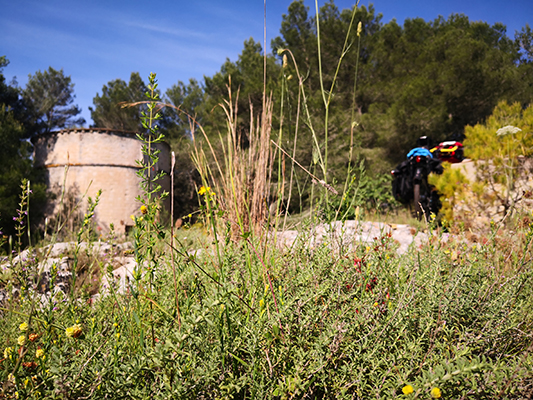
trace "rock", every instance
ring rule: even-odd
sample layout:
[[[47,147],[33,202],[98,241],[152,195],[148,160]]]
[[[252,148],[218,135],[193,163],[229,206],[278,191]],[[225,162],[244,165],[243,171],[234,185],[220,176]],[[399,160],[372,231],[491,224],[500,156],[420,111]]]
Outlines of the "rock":
[[[320,224],[313,228],[309,234],[304,234],[294,230],[290,230],[283,232],[279,232],[275,235],[278,246],[289,248],[293,247],[298,240],[302,240],[306,241],[310,247],[315,247],[325,243],[337,250],[341,248],[353,249],[359,244],[364,244],[368,245],[385,235],[390,234],[392,239],[398,244],[397,253],[401,255],[407,252],[413,243],[417,247],[427,242],[429,238],[428,234],[422,232],[418,232],[413,228],[407,225],[401,224],[389,224],[377,222],[352,221],[343,222],[338,221],[328,224]]]

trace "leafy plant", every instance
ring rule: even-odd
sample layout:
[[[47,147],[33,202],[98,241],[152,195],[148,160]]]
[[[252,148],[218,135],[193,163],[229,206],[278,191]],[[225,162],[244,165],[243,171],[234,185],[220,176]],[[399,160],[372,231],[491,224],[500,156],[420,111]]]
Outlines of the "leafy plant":
[[[450,222],[457,221],[470,226],[481,219],[486,227],[489,221],[499,222],[513,214],[532,194],[533,189],[528,181],[531,170],[531,156],[533,152],[533,105],[523,110],[518,103],[512,105],[502,102],[495,108],[493,113],[486,123],[466,128],[465,137],[466,156],[473,160],[474,168],[469,177],[465,176],[465,170],[460,168],[447,168],[442,176],[430,177],[431,181],[443,195],[443,210],[446,220]]]
[[[342,196],[335,197],[331,197],[324,208],[324,221],[331,222],[338,220],[344,221],[350,219],[357,219],[359,211],[364,212],[371,212],[382,213],[393,210],[399,206],[393,197],[390,189],[391,185],[391,180],[389,175],[382,174],[374,177],[370,177],[365,169],[364,160],[358,163],[358,169],[354,172],[346,190]]]

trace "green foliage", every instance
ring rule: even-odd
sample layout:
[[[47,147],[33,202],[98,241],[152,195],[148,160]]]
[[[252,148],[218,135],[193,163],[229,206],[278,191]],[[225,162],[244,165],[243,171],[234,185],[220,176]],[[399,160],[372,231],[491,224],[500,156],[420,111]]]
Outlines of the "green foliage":
[[[33,125],[29,121],[29,111],[19,93],[18,88],[6,84],[1,69],[9,64],[5,57],[0,57],[0,64],[0,224],[3,228],[2,235],[10,236],[15,235],[17,224],[12,218],[17,212],[18,199],[20,184],[23,179],[30,179],[33,183],[33,190],[32,199],[34,211],[31,217],[31,221],[34,227],[40,216],[40,207],[45,199],[45,188],[41,174],[37,171],[33,170],[30,158],[32,150],[30,144],[25,139],[33,133],[32,129]],[[23,243],[27,243],[25,237]]]
[[[172,118],[175,123],[169,129],[167,139],[172,145],[174,141],[180,141],[184,138],[191,139],[190,123],[202,124],[208,113],[205,108],[205,96],[203,88],[196,79],[191,78],[187,85],[180,81],[165,92],[165,100],[185,112],[179,113],[174,113],[168,118]],[[183,146],[177,145],[172,148],[180,149]],[[194,123],[190,118],[194,118]]]
[[[138,72],[133,72],[130,77],[129,84],[120,79],[112,80],[102,87],[102,94],[97,94],[93,100],[94,107],[89,107],[95,127],[126,130],[131,131],[138,132],[142,130],[141,117],[141,107],[121,107],[127,103],[134,103],[144,100],[144,95],[146,92],[147,88]]]
[[[216,137],[220,131],[225,131],[225,114],[219,105],[223,104],[230,88],[237,103],[236,108],[237,112],[238,132],[242,139],[245,147],[251,130],[250,121],[251,110],[257,114],[263,107],[263,93],[269,94],[278,92],[276,83],[279,76],[280,67],[272,55],[266,55],[266,83],[264,79],[264,56],[261,44],[251,39],[244,41],[244,47],[236,62],[227,59],[219,71],[212,77],[205,77],[205,88],[206,100],[205,108],[210,111],[203,125],[207,128],[206,133],[211,137]]]
[[[419,19],[407,19],[401,27],[395,20],[381,25],[381,16],[372,8],[359,7],[355,12],[355,23],[362,22],[361,45],[357,78],[354,70],[358,59],[356,32],[352,31],[349,38],[350,47],[345,55],[342,51],[342,39],[348,30],[352,10],[338,11],[333,3],[328,3],[319,10],[322,69],[322,78],[327,89],[335,74],[338,59],[343,56],[344,60],[338,72],[338,83],[334,89],[330,117],[331,174],[339,181],[345,180],[343,173],[349,140],[350,115],[352,110],[356,112],[358,124],[355,141],[363,150],[382,148],[391,165],[397,162],[415,145],[418,136],[426,135],[438,141],[453,137],[460,138],[466,125],[474,125],[484,120],[500,100],[506,99],[527,104],[532,100],[529,88],[531,64],[521,62],[520,47],[526,49],[530,39],[525,28],[521,36],[514,42],[505,35],[505,28],[500,24],[491,25],[481,22],[471,22],[465,15],[452,15],[446,20],[441,17],[429,22]],[[305,82],[311,116],[320,115],[320,78],[318,71],[317,24],[302,1],[294,1],[282,21],[281,35],[271,43],[274,48],[286,48],[292,52]],[[371,171],[379,170],[382,160],[369,166]],[[294,106],[298,98],[294,95],[286,97]],[[357,83],[354,105],[352,101],[355,78]],[[321,121],[314,122],[316,131],[321,131]],[[309,132],[303,130],[300,137],[308,137]],[[299,157],[306,165],[309,158]],[[290,64],[288,75],[295,70]]]
[[[73,105],[75,96],[73,95],[74,87],[70,77],[64,75],[63,69],[58,71],[50,67],[47,71],[42,72],[38,70],[33,77],[30,73],[28,82],[25,88],[22,92],[22,96],[30,109],[32,114],[32,122],[38,126],[39,132],[49,132],[55,129],[59,129],[67,127],[79,126],[85,123],[84,119],[80,117],[75,117],[82,112],[77,105]]]
[[[188,256],[184,247],[176,250],[176,279],[166,257],[161,253],[150,291],[139,292],[133,288],[121,294],[114,285],[95,302],[62,301],[59,296],[33,310],[34,286],[29,285],[21,296],[13,296],[1,306],[4,328],[0,333],[0,343],[6,357],[1,361],[0,378],[3,396],[76,398],[94,396],[105,398],[294,398],[405,398],[401,390],[408,385],[413,388],[412,397],[429,398],[431,390],[438,388],[444,398],[523,398],[530,391],[531,364],[529,331],[533,328],[531,315],[532,255],[526,237],[533,237],[533,227],[505,237],[490,236],[484,244],[468,245],[460,238],[427,244],[400,257],[390,236],[383,234],[371,245],[357,241],[353,249],[341,248],[337,253],[328,246],[339,238],[327,236],[323,244],[310,249],[305,233],[289,255],[271,246],[261,248],[251,239],[223,246],[220,260],[206,252],[204,256]],[[521,255],[518,263],[511,267],[505,260],[510,249]],[[25,266],[30,273],[38,265],[30,260]],[[175,302],[174,280],[178,282],[178,307]]]
[[[431,178],[432,182],[443,195],[443,211],[446,219],[451,222],[457,218],[471,226],[477,218],[499,221],[513,213],[530,195],[532,188],[529,181],[533,151],[533,105],[523,109],[519,103],[510,104],[501,101],[485,123],[467,127],[465,131],[466,139],[464,140],[466,156],[473,160],[474,168],[470,179],[465,178],[464,172],[457,168],[447,168],[443,176]],[[459,204],[461,212],[457,213]]]
[[[464,199],[464,193],[471,184],[471,183],[461,171],[457,168],[450,168],[450,164],[446,163],[444,165],[444,171],[442,175],[431,174],[428,179],[430,184],[434,185],[440,195],[442,204],[442,208],[440,211],[442,222],[447,226],[453,225],[454,219],[454,215],[453,211],[455,206]]]
[[[369,176],[365,168],[363,159],[359,164],[348,184],[347,188],[342,196],[332,196],[328,199],[328,203],[324,208],[324,221],[331,222],[339,220],[343,221],[357,219],[366,212],[380,213],[392,210],[398,207],[399,205],[392,196],[390,175],[381,174],[374,177]]]

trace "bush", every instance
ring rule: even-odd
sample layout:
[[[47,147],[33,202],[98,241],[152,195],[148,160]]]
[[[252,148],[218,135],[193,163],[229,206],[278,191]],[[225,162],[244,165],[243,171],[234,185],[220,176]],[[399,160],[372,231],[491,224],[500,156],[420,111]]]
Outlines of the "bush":
[[[529,209],[533,187],[530,177],[533,167],[531,156],[533,152],[533,104],[524,110],[518,103],[510,105],[502,101],[495,109],[491,117],[485,123],[465,128],[465,155],[474,162],[473,176],[467,179],[464,169],[447,168],[442,176],[431,176],[430,180],[443,195],[443,217],[450,223],[459,222],[466,227],[487,225],[491,220],[498,222],[510,216],[518,209]]]

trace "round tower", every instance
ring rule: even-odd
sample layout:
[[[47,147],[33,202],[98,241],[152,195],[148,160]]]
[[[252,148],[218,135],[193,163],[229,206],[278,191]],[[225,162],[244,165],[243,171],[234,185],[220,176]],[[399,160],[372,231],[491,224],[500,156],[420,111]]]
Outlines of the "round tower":
[[[136,199],[143,194],[140,186],[141,180],[137,174],[140,168],[137,161],[143,159],[142,143],[137,137],[135,132],[95,128],[73,128],[39,135],[33,138],[35,166],[45,168],[48,186],[53,195],[46,211],[47,217],[53,217],[60,211],[79,203],[78,212],[85,213],[88,197],[95,199],[98,190],[103,190],[95,214],[94,220],[99,230],[108,232],[110,224],[113,224],[117,233],[124,233],[134,224],[130,215],[139,215],[140,202]],[[170,192],[170,149],[167,143],[159,143],[152,146],[160,150],[158,162],[152,174],[163,170],[166,174],[163,179],[157,181],[165,191]],[[62,207],[60,207],[62,193],[64,193]],[[168,209],[168,204],[162,204]]]

